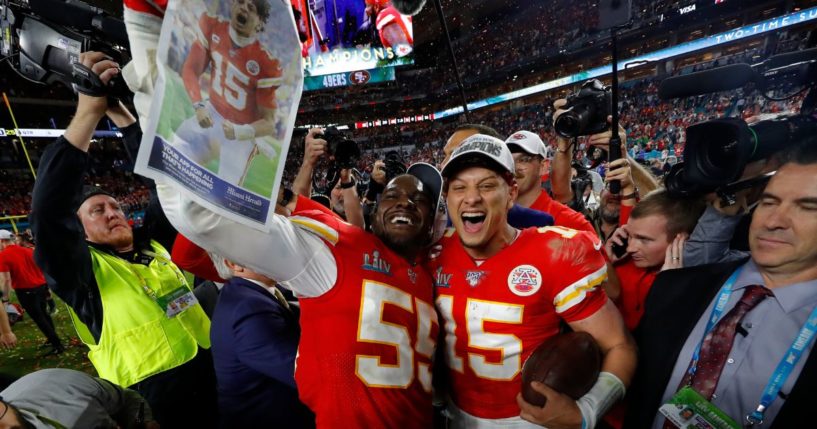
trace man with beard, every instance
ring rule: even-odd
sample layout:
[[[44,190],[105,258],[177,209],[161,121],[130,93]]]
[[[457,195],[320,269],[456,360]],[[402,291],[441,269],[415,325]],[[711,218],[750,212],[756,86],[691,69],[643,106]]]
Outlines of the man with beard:
[[[449,230],[441,241],[442,251],[429,265],[435,275],[436,304],[444,324],[446,361],[450,380],[454,428],[529,428],[539,425],[550,427],[593,427],[610,406],[621,398],[635,368],[635,346],[628,334],[618,312],[599,287],[606,277],[606,266],[596,234],[556,226],[518,230],[507,223],[507,214],[517,193],[513,157],[503,141],[486,135],[477,134],[467,138],[453,153],[441,172],[446,180],[446,202],[456,232]],[[586,332],[594,337],[603,353],[602,373],[591,391],[577,401],[535,381],[531,387],[548,399],[542,408],[523,401],[520,392],[522,364],[538,345],[559,332],[562,320],[574,330]]]
[[[196,203],[169,185],[156,182],[165,213],[182,234],[203,248],[222,255],[260,274],[277,280],[278,284],[295,292],[301,307],[301,332],[295,376],[300,398],[315,414],[317,427],[358,428],[429,428],[432,424],[431,367],[439,325],[434,308],[430,275],[418,264],[446,216],[439,202],[442,180],[436,169],[426,164],[416,164],[387,184],[372,218],[373,234],[351,225],[324,211],[304,210],[298,200],[292,208],[292,217],[274,216],[266,234],[218,215]],[[349,170],[342,170],[341,185],[350,183]]]
[[[621,190],[619,194],[613,194],[605,186],[600,195],[600,206],[591,213],[591,220],[600,238],[605,242],[621,224],[626,224],[630,214],[637,201],[638,196],[631,173],[629,158],[621,158],[610,163],[610,168],[605,177],[605,182],[609,183],[612,180],[618,180],[621,184]]]
[[[195,115],[183,122],[175,132],[173,145],[200,165],[205,165],[214,160],[218,160],[218,175],[229,183],[241,186],[245,180],[252,158],[260,151],[270,158],[275,157],[274,149],[258,137],[274,135],[275,129],[276,89],[280,86],[282,73],[278,62],[259,42],[258,37],[271,11],[267,0],[233,0],[230,7],[230,21],[205,14],[200,19],[197,39],[192,46],[181,73],[185,87],[195,109]],[[207,99],[203,99],[199,79],[209,67],[210,72]]]
[[[312,187],[314,170],[320,159],[328,155],[328,141],[319,137],[325,130],[321,128],[311,128],[304,139],[304,155],[301,166],[292,184],[292,191],[299,195],[309,197],[313,195]],[[329,203],[328,208],[349,223],[361,227],[365,227],[365,221],[363,211],[357,191],[356,182],[350,179],[343,187],[340,181],[333,185],[329,193]]]
[[[192,297],[192,291],[180,270],[172,263],[166,248],[155,239],[160,233],[160,225],[146,218],[145,227],[132,231],[118,201],[102,188],[82,185],[91,161],[87,153],[95,127],[106,114],[122,130],[127,143],[139,142],[141,133],[135,119],[121,104],[110,106],[106,96],[91,96],[80,93],[75,116],[63,136],[47,147],[41,158],[33,193],[31,224],[36,241],[35,260],[46,275],[50,289],[67,303],[79,337],[90,348],[89,357],[100,377],[119,385],[137,390],[147,401],[163,428],[208,427],[214,423],[215,403],[215,385],[209,338],[210,322],[201,307]],[[104,84],[119,73],[119,66],[98,51],[80,54],[81,63],[95,72]]]

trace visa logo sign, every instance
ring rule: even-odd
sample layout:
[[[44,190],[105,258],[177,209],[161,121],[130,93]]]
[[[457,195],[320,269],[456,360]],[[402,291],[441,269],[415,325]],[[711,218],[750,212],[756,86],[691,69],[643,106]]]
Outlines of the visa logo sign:
[[[687,6],[679,9],[679,14],[683,15],[684,14],[695,11],[696,9],[696,5],[694,4]]]

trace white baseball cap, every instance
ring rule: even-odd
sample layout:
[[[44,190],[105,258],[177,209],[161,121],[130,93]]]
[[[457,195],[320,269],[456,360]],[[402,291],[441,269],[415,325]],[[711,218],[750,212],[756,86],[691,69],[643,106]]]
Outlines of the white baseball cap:
[[[545,144],[538,135],[529,131],[521,130],[512,134],[505,142],[510,147],[516,147],[529,154],[534,155],[538,155],[548,160],[548,152]]]
[[[14,238],[14,234],[13,234],[9,231],[4,229],[0,229],[0,240],[11,240]]]
[[[513,174],[515,170],[513,158],[509,149],[500,139],[482,134],[475,134],[465,139],[458,148],[455,149],[447,163],[443,166],[442,175],[445,178],[449,178],[454,174],[458,172],[464,160],[480,157],[486,159],[495,164],[499,171],[506,172]]]

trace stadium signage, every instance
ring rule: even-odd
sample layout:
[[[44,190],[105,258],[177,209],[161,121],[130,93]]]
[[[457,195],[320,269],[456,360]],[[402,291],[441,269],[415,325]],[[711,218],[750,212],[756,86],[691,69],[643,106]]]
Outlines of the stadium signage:
[[[355,128],[357,129],[393,125],[398,125],[408,123],[413,123],[427,121],[432,121],[436,118],[434,114],[426,114],[424,115],[418,115],[399,118],[380,119],[371,121],[361,122],[355,122]]]
[[[683,7],[679,9],[679,14],[682,15],[687,13],[692,12],[696,10],[696,6],[695,4],[691,4],[691,5]]]
[[[13,137],[17,136],[21,137],[44,138],[56,138],[63,135],[65,131],[64,129],[17,129],[9,128],[11,129],[0,128],[0,137]],[[118,131],[94,131],[94,137],[122,137],[122,133]]]
[[[304,90],[307,91],[341,87],[353,85],[361,85],[386,82],[395,80],[395,71],[391,66],[386,68],[380,68],[369,70],[361,70],[344,73],[338,73],[319,76],[310,76],[304,78]]]

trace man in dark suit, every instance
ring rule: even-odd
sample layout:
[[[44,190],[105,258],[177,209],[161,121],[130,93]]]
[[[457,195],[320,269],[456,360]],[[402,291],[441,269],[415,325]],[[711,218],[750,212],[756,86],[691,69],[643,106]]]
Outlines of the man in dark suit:
[[[228,279],[221,291],[212,319],[211,338],[214,364],[217,379],[219,409],[222,428],[242,428],[269,427],[306,429],[314,427],[314,414],[299,401],[294,376],[295,359],[300,333],[298,324],[299,308],[293,303],[289,303],[271,279],[216,255],[210,254],[221,278]]]
[[[783,164],[769,183],[753,216],[749,234],[751,258],[733,262],[666,271],[658,276],[646,301],[646,311],[635,334],[640,350],[639,367],[629,393],[629,407],[625,428],[668,428],[677,427],[658,410],[684,409],[679,390],[695,391],[739,425],[746,424],[747,418],[764,421],[764,428],[802,427],[800,422],[813,421],[813,399],[817,386],[817,353],[812,353],[814,328],[817,323],[817,227],[817,147],[813,144],[792,149],[783,156]],[[786,376],[778,370],[788,365],[792,371]]]

